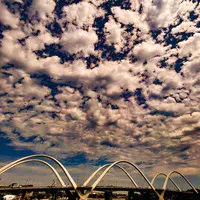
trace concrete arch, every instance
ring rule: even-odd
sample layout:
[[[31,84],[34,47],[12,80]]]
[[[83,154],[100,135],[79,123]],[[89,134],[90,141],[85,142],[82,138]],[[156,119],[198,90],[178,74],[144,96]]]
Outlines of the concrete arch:
[[[53,173],[54,173],[61,185],[61,186],[65,187],[66,185],[58,173],[54,167],[45,161],[38,159],[27,159],[29,160],[24,160],[16,163],[6,168],[0,172],[0,175],[4,173],[10,169],[22,164],[29,162],[39,162],[45,165],[50,168]]]
[[[169,179],[172,174],[177,174],[181,176],[195,192],[196,193],[198,194],[198,191],[196,189],[184,175],[177,171],[171,171],[167,176],[163,185],[163,192],[161,194],[162,197],[164,197],[164,192],[165,194],[166,189]]]
[[[158,176],[163,176],[167,177],[168,176],[164,173],[157,173],[153,178],[151,182],[152,186],[153,185],[155,180],[156,180]],[[181,191],[180,187],[176,184],[174,180],[169,177],[169,179],[172,183],[177,189],[179,191]]]
[[[106,164],[102,166],[97,169],[84,183],[83,186],[87,186],[89,183],[98,172],[107,167],[111,165],[112,164]],[[116,164],[115,166],[122,170],[128,177],[131,181],[133,184],[134,185],[138,188],[138,185],[137,184],[131,176],[124,168],[119,165]]]
[[[79,191],[77,189],[77,185],[69,173],[63,165],[58,160],[51,156],[43,154],[35,154],[37,155],[32,155],[21,158],[8,164],[0,169],[0,174],[1,172],[2,171],[15,164],[19,162],[33,158],[35,158],[40,157],[49,159],[53,161],[57,164],[59,165],[59,166],[65,174],[69,180],[72,186],[73,186],[77,193],[79,193]]]
[[[163,199],[159,193],[158,193],[154,187],[150,182],[148,179],[140,169],[135,164],[125,160],[119,160],[121,161],[117,161],[113,163],[105,170],[104,171],[99,177],[93,184],[91,188],[91,191],[93,191],[98,184],[102,179],[108,172],[109,170],[117,164],[121,163],[125,163],[130,165],[136,169],[141,175],[145,180],[151,188],[159,198],[160,200],[164,200]]]

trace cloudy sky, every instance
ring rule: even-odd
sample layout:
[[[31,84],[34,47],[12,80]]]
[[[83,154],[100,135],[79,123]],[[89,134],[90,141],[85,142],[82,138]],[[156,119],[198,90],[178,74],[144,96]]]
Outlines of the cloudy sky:
[[[23,156],[38,153],[53,155],[69,167],[83,165],[91,168],[121,159],[129,160],[135,163],[151,176],[159,171],[168,172],[173,169],[178,170],[191,177],[198,188],[200,185],[200,91],[200,6],[197,0],[73,0],[0,0],[0,137],[1,147],[0,151],[1,165]]]

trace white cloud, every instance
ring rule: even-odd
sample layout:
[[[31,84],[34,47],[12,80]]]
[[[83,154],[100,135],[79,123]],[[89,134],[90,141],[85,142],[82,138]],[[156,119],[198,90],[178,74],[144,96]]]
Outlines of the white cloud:
[[[0,9],[1,11],[0,16],[0,20],[3,24],[11,26],[13,28],[17,28],[17,27],[19,24],[19,16],[17,15],[12,14],[6,7],[5,5],[0,2]]]
[[[196,22],[187,21],[183,21],[180,25],[175,27],[172,29],[172,33],[175,34],[182,32],[191,33],[191,32],[194,33],[198,31],[198,28],[194,26],[196,25],[194,23]]]
[[[125,25],[130,24],[138,24],[139,19],[139,15],[136,13],[132,11],[126,10],[124,10],[119,7],[112,7],[112,9],[111,9],[113,13],[114,13],[116,18],[122,23],[127,24]]]
[[[107,33],[106,36],[106,37],[108,44],[115,44],[115,47],[119,52],[120,48],[122,41],[122,36],[123,28],[122,30],[120,24],[115,22],[114,19],[110,18],[108,22],[105,25],[105,32]]]
[[[199,123],[199,121],[200,113],[198,112],[193,112],[195,113],[188,114],[181,116],[176,119],[175,118],[175,123],[178,124],[180,124],[180,127],[184,125],[182,124],[189,125],[187,124],[191,125],[194,124]]]
[[[144,32],[148,32],[149,30],[149,28],[145,20],[143,19],[145,18],[140,16],[142,15],[139,15],[139,13],[127,10],[122,9],[119,7],[112,7],[111,10],[116,18],[117,18],[119,22],[120,22],[127,25],[130,24],[134,24],[134,26],[140,29]]]
[[[40,18],[40,19],[45,20],[49,17],[52,17],[53,15],[53,11],[56,5],[56,3],[52,0],[42,0],[44,1],[37,0],[33,0],[32,4],[29,10],[30,10],[31,15],[33,15],[38,14]]]
[[[68,31],[62,34],[61,43],[63,44],[64,50],[65,50],[72,54],[81,52],[86,56],[90,55],[89,54],[94,52],[94,45],[98,40],[98,38],[95,32],[91,30],[89,31],[85,31],[81,29],[78,29],[74,30]]]
[[[163,82],[163,84],[164,82],[163,87],[165,87],[169,89],[175,89],[182,86],[182,81],[181,76],[174,71],[170,70],[163,70],[159,72],[158,75],[159,80]]]
[[[161,56],[164,52],[164,50],[165,48],[159,44],[156,44],[152,41],[146,41],[148,42],[144,42],[135,46],[133,50],[133,52],[139,59],[143,61],[148,60],[157,56]]]
[[[136,11],[139,11],[140,5],[140,4],[139,0],[133,0],[129,1],[131,2],[131,8]]]
[[[189,56],[187,55],[192,54],[193,58],[199,56],[198,47],[199,49],[200,44],[199,40],[200,36],[200,33],[195,33],[193,37],[191,37],[187,40],[182,42],[179,44],[180,48],[180,55],[183,56]]]
[[[176,21],[178,16],[184,17],[184,18],[188,16],[189,11],[193,10],[195,5],[191,2],[187,1],[183,1],[179,0],[178,1],[172,0],[156,0],[151,3],[146,0],[145,0],[143,5],[144,9],[144,12],[146,16],[146,18],[151,28],[155,29],[161,27],[166,27],[171,24],[172,24]]]
[[[175,103],[169,102],[167,102],[167,100],[163,102],[162,102],[155,100],[154,101],[150,101],[148,102],[151,107],[156,110],[160,111],[171,112],[173,115],[174,113],[179,116],[183,114],[184,114],[184,112],[188,109],[184,109],[185,105],[183,103],[179,103],[173,102]]]
[[[72,23],[76,23],[78,27],[82,27],[84,25],[89,25],[91,26],[93,24],[95,17],[100,16],[102,11],[100,11],[97,7],[90,3],[86,2],[79,2],[81,3],[74,4],[67,6],[63,7],[64,15],[69,22]]]
[[[199,59],[195,59],[191,62],[187,62],[185,65],[185,68],[183,69],[183,73],[184,71],[186,76],[191,76],[192,74],[195,78],[198,72],[199,74],[200,70],[200,61]]]
[[[38,35],[40,36],[31,36],[26,40],[26,44],[28,49],[33,51],[38,50],[44,49],[44,45],[46,44],[47,45],[54,43],[58,43],[60,39],[52,37],[50,33],[46,32],[43,34]]]

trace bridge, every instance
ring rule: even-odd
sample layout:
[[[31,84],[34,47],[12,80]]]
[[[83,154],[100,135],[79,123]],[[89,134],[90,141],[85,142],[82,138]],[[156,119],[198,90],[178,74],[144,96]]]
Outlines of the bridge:
[[[133,163],[129,161],[124,160],[120,160],[103,166],[99,168],[80,186],[78,186],[66,168],[58,160],[51,156],[42,154],[37,154],[35,155],[27,156],[12,162],[6,165],[0,169],[0,175],[12,168],[27,162],[38,162],[43,164],[47,166],[56,176],[61,186],[47,187],[49,186],[37,187],[32,186],[26,187],[27,186],[17,187],[0,187],[0,194],[21,194],[21,199],[25,199],[26,193],[43,191],[52,194],[53,199],[55,199],[59,191],[64,191],[69,200],[82,199],[86,199],[91,197],[96,191],[104,193],[105,200],[111,200],[113,196],[113,192],[120,191],[127,191],[128,193],[127,200],[138,199],[148,200],[152,199],[165,200],[171,199],[171,198],[179,200],[200,200],[199,192],[185,176],[179,172],[175,171],[171,171],[169,174],[161,173],[156,174],[151,181],[147,177],[138,166]],[[133,185],[129,187],[103,186],[97,186],[103,178],[113,167],[117,167],[124,172],[131,181]],[[131,176],[120,164],[124,163],[130,166],[138,172],[149,186],[148,188],[143,188],[139,187],[135,180]],[[187,191],[183,191],[175,182],[171,177],[174,174],[176,174],[183,178],[183,179],[189,185],[191,189]],[[67,177],[72,186],[67,186],[58,172],[53,166],[43,159],[46,159],[52,161],[58,165]],[[154,181],[160,176],[164,176],[166,177],[162,188],[154,188]],[[170,180],[173,183],[177,190],[171,190],[167,189],[167,185]],[[95,175],[102,170],[102,172],[92,185],[89,184],[92,179],[94,179]]]
[[[58,195],[60,191],[64,192],[66,197],[70,200],[75,200],[80,198],[77,194],[72,186],[63,187],[61,186],[51,186],[35,187],[31,186],[33,187],[16,187],[14,188],[10,187],[6,187],[0,188],[0,194],[8,194],[6,193],[17,195],[21,195],[21,198],[24,199],[29,195],[26,194],[29,194],[33,192],[44,192],[47,194],[52,194],[52,200],[56,200]],[[127,199],[128,200],[133,200],[140,196],[140,199],[145,200],[150,200],[150,197],[156,199],[154,192],[152,189],[146,188],[121,187],[112,186],[97,186],[94,191],[95,193],[98,192],[103,192],[103,196],[105,200],[110,200],[114,197],[113,192],[124,192],[124,191],[128,192]],[[174,198],[172,199],[183,200],[198,200],[200,196],[196,195],[193,191],[180,191],[166,190],[165,195],[166,199],[171,199],[172,196]],[[88,191],[92,189],[89,187],[78,187],[77,189],[81,191]],[[163,189],[157,189],[158,192],[161,193],[163,192]],[[94,196],[95,195],[91,194],[87,197],[90,198],[94,197]],[[95,197],[98,198],[96,195]],[[102,194],[101,197],[102,199]]]

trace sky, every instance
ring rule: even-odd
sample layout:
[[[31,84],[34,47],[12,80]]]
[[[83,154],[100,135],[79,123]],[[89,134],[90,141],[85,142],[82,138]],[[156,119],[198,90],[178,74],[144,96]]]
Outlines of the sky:
[[[92,173],[95,167],[121,159],[130,161],[136,164],[147,174],[151,177],[159,171],[167,173],[175,169],[181,172],[190,178],[196,187],[200,187],[200,94],[200,6],[198,0],[64,0],[0,0],[0,146],[0,162],[1,166],[23,156],[39,153],[43,153],[54,156],[82,180],[87,174]],[[33,175],[39,171],[43,172],[41,166],[29,166],[18,168],[22,175]],[[7,180],[11,181],[12,177],[8,178],[5,174]],[[80,170],[83,166],[86,171]]]

